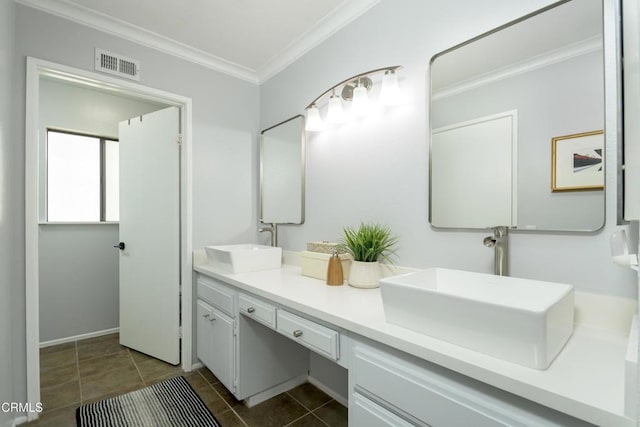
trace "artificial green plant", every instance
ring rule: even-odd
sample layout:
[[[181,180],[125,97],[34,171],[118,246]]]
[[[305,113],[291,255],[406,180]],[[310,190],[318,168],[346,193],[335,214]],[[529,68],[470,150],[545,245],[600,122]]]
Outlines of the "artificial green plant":
[[[382,258],[392,265],[394,263],[389,256],[396,256],[394,246],[398,243],[398,238],[392,235],[388,226],[372,223],[361,223],[358,228],[344,227],[343,229],[344,235],[343,244],[345,248],[353,257],[355,261],[368,262],[375,262]]]

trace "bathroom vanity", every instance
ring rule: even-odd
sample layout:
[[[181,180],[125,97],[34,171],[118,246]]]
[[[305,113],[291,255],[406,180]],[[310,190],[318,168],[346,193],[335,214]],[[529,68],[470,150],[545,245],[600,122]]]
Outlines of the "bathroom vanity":
[[[253,405],[306,381],[309,367],[309,352],[316,353],[348,370],[349,425],[353,426],[456,425],[492,426],[503,425],[577,426],[582,425],[631,426],[636,424],[624,412],[626,334],[624,330],[598,329],[580,324],[580,318],[589,318],[579,305],[582,298],[576,298],[577,322],[574,332],[565,347],[546,370],[527,368],[433,338],[386,322],[380,289],[358,289],[347,286],[326,286],[322,281],[302,276],[299,267],[285,264],[279,269],[237,274],[224,273],[207,264],[205,255],[198,250],[194,256],[198,300],[197,337],[198,357],[238,399],[245,399],[248,405]]]

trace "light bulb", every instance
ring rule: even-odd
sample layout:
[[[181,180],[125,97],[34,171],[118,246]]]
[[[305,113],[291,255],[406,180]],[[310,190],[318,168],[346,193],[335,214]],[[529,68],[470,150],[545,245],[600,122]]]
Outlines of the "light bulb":
[[[341,100],[335,93],[331,95],[328,104],[328,109],[326,119],[327,123],[334,124],[340,123],[344,122],[345,118]]]
[[[306,111],[307,114],[306,119],[305,130],[311,132],[316,132],[324,130],[324,124],[321,120],[319,110],[315,104],[312,104]]]
[[[400,90],[398,82],[397,75],[394,70],[387,70],[383,76],[382,85],[380,93],[380,104],[387,106],[397,105],[401,102]]]
[[[366,87],[359,83],[356,87],[353,92],[351,111],[354,116],[366,116],[369,112],[369,100]]]

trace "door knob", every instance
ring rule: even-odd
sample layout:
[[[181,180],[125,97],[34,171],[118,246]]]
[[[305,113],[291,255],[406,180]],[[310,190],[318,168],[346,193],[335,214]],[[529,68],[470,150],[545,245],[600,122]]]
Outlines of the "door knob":
[[[125,243],[123,242],[119,242],[118,244],[113,246],[115,248],[119,248],[117,249],[124,250],[125,248]]]

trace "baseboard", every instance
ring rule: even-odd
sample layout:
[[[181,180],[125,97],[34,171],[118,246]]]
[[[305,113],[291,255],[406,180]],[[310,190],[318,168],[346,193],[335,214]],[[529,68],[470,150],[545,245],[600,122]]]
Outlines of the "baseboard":
[[[310,376],[309,376],[307,381],[325,393],[344,406],[348,408],[348,398],[344,397],[315,378]]]
[[[303,384],[307,381],[307,374],[305,373],[291,379],[257,394],[250,397],[244,400],[246,406],[250,408],[271,398],[279,394],[289,390]]]
[[[13,420],[12,426],[15,427],[22,424],[26,423],[28,420],[29,419],[25,416],[21,416],[16,418]]]
[[[43,348],[75,341],[96,337],[107,335],[119,332],[119,327],[110,329],[88,333],[69,337],[63,338],[42,342],[40,344],[40,348]]]
[[[192,363],[191,368],[192,370],[201,369],[199,368],[204,368],[204,366],[202,362],[199,361],[195,363]]]

